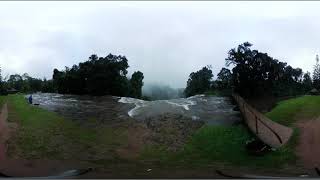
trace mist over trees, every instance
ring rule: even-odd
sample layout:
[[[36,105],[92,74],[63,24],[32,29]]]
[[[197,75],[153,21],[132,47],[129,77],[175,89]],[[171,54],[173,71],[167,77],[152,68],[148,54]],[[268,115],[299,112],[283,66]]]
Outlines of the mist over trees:
[[[151,100],[160,100],[173,99],[185,97],[183,92],[185,90],[180,88],[176,89],[171,87],[167,85],[161,84],[157,84],[153,83],[155,84],[149,84],[145,85],[142,89],[142,93],[143,95]]]
[[[22,74],[13,74],[4,78],[2,77],[0,68],[0,93],[5,94],[8,90],[27,93],[40,91],[44,92],[68,94],[108,95],[123,96],[155,100],[186,97],[209,92],[228,92],[226,93],[236,92],[245,97],[274,96],[286,96],[306,94],[313,88],[320,89],[320,67],[318,54],[316,57],[316,62],[312,77],[309,72],[303,73],[302,68],[294,68],[286,63],[273,58],[266,53],[251,49],[252,43],[246,42],[230,50],[227,55],[226,61],[226,67],[233,67],[230,69],[223,67],[217,74],[217,79],[213,80],[214,76],[210,66],[206,66],[195,72],[190,73],[185,89],[174,89],[168,86],[159,84],[152,84],[145,87],[143,82],[144,76],[142,72],[138,71],[134,72],[131,77],[127,77],[128,61],[125,56],[108,54],[106,57],[99,57],[96,55],[91,55],[87,61],[72,66],[71,68],[67,67],[63,70],[54,69],[52,79],[48,80],[46,79],[33,78],[26,73]]]

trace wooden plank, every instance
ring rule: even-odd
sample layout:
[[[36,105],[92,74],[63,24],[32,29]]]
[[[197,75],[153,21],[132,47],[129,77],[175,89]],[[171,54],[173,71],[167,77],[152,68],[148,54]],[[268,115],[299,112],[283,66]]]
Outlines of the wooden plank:
[[[292,128],[290,128],[275,122],[271,120],[258,111],[247,103],[242,97],[237,94],[232,94],[233,97],[237,103],[247,125],[252,132],[262,141],[272,147],[277,148],[281,147],[282,145],[286,144],[292,135],[293,131]]]

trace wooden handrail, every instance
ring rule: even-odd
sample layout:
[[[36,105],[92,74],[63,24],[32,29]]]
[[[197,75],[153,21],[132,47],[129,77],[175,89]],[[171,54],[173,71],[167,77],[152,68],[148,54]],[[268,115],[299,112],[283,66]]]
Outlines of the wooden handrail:
[[[255,112],[253,112],[251,106],[245,102],[243,98],[238,95],[234,94],[232,96],[234,97],[237,102],[237,103],[241,103],[238,101],[242,101],[241,104],[242,104],[242,108],[244,112],[242,112],[245,117],[246,118],[247,118],[246,115],[246,111],[251,113],[255,118],[255,126],[256,130],[255,133],[258,134],[259,134],[258,127],[258,121],[263,125],[269,129],[276,137],[280,143],[281,145],[283,142],[281,138],[277,132],[275,131],[268,125],[262,120],[259,118]]]

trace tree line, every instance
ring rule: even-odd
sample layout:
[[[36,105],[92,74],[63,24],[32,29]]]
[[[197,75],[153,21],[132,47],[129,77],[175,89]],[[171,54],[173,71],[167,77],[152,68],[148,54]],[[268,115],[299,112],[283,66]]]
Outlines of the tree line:
[[[39,92],[37,91],[46,92],[54,92],[54,90],[52,80],[48,80],[44,78],[45,79],[34,78],[30,76],[26,73],[25,73],[21,75],[19,74],[15,74],[8,76],[4,78],[0,75],[0,94],[6,94],[11,91],[28,93],[31,92]]]
[[[67,94],[76,94],[80,95],[84,94],[93,95],[104,95],[127,96],[137,98],[141,98],[142,94],[142,89],[144,76],[142,72],[138,71],[134,72],[130,78],[127,77],[128,60],[125,56],[108,54],[106,57],[99,57],[96,55],[91,55],[87,61],[72,66],[71,68],[67,67],[63,70],[54,69],[52,78],[51,80],[32,78],[26,73],[22,75],[16,74],[12,75],[7,79],[1,80],[1,87],[2,91],[15,89],[20,92],[35,92],[39,91],[44,92]]]
[[[309,72],[303,73],[302,68],[294,68],[286,63],[273,58],[266,53],[251,49],[252,43],[246,42],[232,49],[228,52],[228,57],[225,59],[226,67],[234,66],[231,71],[224,67],[217,75],[217,79],[213,81],[213,75],[210,66],[207,66],[196,72],[192,72],[189,77],[185,91],[186,96],[191,96],[197,94],[216,90],[221,91],[236,92],[245,97],[254,97],[267,95],[279,97],[280,96],[288,96],[308,93],[313,88],[320,89],[320,68],[318,55],[316,64],[314,68],[313,79],[311,77]]]
[[[308,93],[312,88],[320,89],[320,71],[319,58],[317,55],[312,78],[309,72],[304,73],[301,68],[294,68],[286,63],[273,58],[267,54],[251,48],[253,44],[246,42],[230,50],[225,60],[226,66],[221,69],[217,76],[216,80],[213,80],[212,66],[206,66],[195,72],[190,73],[184,93],[188,97],[194,95],[212,91],[226,92],[227,93],[236,92],[245,97],[253,97],[266,95],[277,96],[288,96]],[[25,73],[21,75],[15,74],[9,76],[3,79],[0,72],[0,93],[4,94],[8,90],[16,90],[20,92],[35,92],[39,91],[44,92],[68,94],[109,95],[134,97],[135,98],[142,98],[142,91],[144,75],[139,71],[134,72],[131,77],[127,77],[128,60],[125,56],[108,54],[106,57],[99,57],[94,54],[89,57],[87,61],[72,66],[71,68],[67,67],[63,70],[54,69],[52,79],[44,79],[34,78]],[[232,67],[231,71],[228,67]]]

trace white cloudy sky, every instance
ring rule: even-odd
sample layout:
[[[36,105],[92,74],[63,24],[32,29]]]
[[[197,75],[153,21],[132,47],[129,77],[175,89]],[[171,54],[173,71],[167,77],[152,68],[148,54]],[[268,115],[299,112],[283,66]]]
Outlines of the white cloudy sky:
[[[110,53],[125,55],[129,61],[129,73],[140,69],[144,74],[146,83],[154,82],[167,84],[176,87],[184,87],[190,72],[195,71],[206,65],[212,64],[215,76],[225,64],[228,50],[245,41],[249,41],[254,44],[253,48],[267,53],[273,57],[287,62],[294,67],[300,67],[305,71],[312,71],[313,64],[315,64],[315,55],[320,52],[320,2],[189,2],[85,2],[0,2],[0,65],[3,71],[3,75],[26,72],[32,76],[51,78],[53,68],[62,69],[66,66],[71,66],[87,59],[92,53],[103,57]]]

